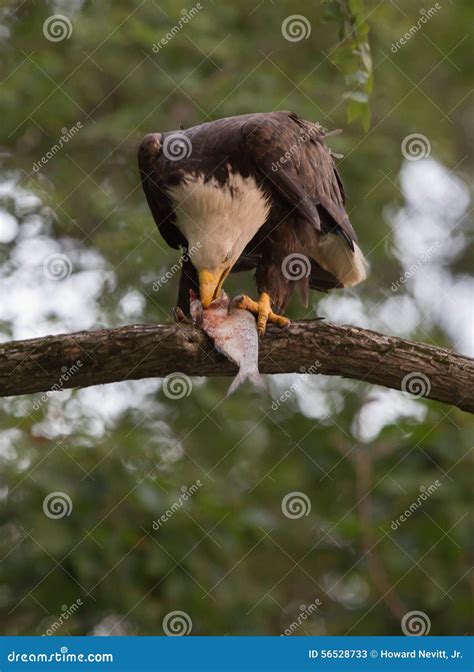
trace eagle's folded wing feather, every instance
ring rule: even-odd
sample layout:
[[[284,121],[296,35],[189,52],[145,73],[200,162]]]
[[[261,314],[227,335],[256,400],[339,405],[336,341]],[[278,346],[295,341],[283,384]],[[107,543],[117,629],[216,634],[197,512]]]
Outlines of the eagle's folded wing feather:
[[[332,232],[344,236],[351,248],[358,239],[345,210],[345,197],[339,176],[329,149],[325,146],[323,129],[318,125],[304,120],[292,113],[267,118],[264,123],[252,119],[243,126],[243,138],[244,146],[251,156],[255,167],[270,185],[290,204],[291,208],[313,224],[316,229],[326,233]]]

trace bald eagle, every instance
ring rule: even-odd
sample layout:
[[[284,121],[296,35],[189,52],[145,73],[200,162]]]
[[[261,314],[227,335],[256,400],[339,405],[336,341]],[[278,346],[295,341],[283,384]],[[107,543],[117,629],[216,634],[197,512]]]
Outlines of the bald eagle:
[[[238,305],[256,313],[258,332],[264,334],[268,320],[284,327],[289,320],[282,315],[297,285],[307,306],[309,288],[321,291],[354,286],[366,278],[366,262],[357,242],[357,237],[346,213],[344,189],[330,150],[325,146],[325,130],[318,124],[303,119],[294,113],[281,111],[236,116],[205,123],[181,131],[146,134],[140,145],[138,155],[140,173],[145,196],[161,235],[170,246],[184,251],[177,306],[188,315],[190,288],[198,294],[205,309],[218,296],[228,273],[254,269],[259,297],[257,302],[243,295]]]

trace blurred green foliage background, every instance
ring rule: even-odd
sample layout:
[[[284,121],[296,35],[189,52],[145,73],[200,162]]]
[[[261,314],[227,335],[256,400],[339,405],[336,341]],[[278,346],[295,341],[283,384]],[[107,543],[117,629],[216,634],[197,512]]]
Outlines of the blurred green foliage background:
[[[340,3],[240,0],[237,4],[201,0],[202,8],[163,47],[152,49],[191,7],[168,0],[7,2],[0,9],[1,94],[0,169],[0,335],[2,340],[138,322],[157,323],[170,320],[177,290],[177,276],[156,292],[152,285],[179,257],[159,237],[143,196],[136,166],[136,146],[146,132],[170,130],[233,114],[287,108],[344,134],[330,139],[349,195],[348,210],[372,269],[365,285],[329,297],[313,294],[310,312],[294,300],[292,317],[326,317],[472,353],[472,226],[468,172],[472,143],[472,2],[445,2],[401,47],[395,44],[430,8],[419,1],[351,2],[362,43],[370,36],[373,75],[357,44],[338,44],[345,27]],[[228,381],[195,379],[188,397],[168,399],[159,380],[152,379],[81,390],[5,399],[0,403],[0,619],[2,634],[42,634],[80,598],[82,606],[56,628],[56,634],[163,634],[162,618],[176,610],[187,612],[194,635],[279,635],[319,598],[322,605],[295,629],[294,634],[400,634],[403,614],[416,609],[428,614],[432,634],[465,635],[471,624],[472,420],[459,410],[364,384],[317,377],[277,376],[268,381],[271,395],[245,388],[223,402]],[[65,492],[73,505],[69,515],[55,520],[43,514],[43,500],[50,492]],[[282,499],[290,492],[303,492],[311,503],[309,514],[295,520],[282,515]],[[72,275],[60,281],[45,277],[43,260],[57,252],[71,259]],[[405,161],[401,148],[404,137],[421,133],[430,144],[424,159]],[[66,38],[53,42],[44,35],[44,22],[54,13],[68,17],[72,29]],[[281,34],[284,19],[303,14],[312,30],[294,43]],[[199,478],[203,486],[156,531],[154,522]],[[391,525],[437,479],[442,485],[399,527]],[[80,123],[79,131],[38,170],[33,168],[66,131]],[[239,275],[228,283],[229,292],[252,291],[252,276]],[[436,240],[440,248],[407,279],[404,274]],[[290,399],[273,410],[272,401],[291,387]]]

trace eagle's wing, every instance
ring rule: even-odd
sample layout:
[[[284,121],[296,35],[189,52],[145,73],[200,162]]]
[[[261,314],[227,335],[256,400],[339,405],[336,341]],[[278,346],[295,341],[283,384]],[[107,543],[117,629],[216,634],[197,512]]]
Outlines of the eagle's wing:
[[[242,128],[244,146],[257,170],[271,190],[276,191],[286,200],[290,207],[324,233],[337,233],[346,238],[351,248],[358,239],[344,208],[345,198],[340,179],[331,154],[324,141],[324,130],[318,125],[304,120],[292,113],[274,113],[266,116],[264,121],[257,117],[248,121]]]
[[[148,134],[142,141],[139,147],[138,154],[139,169],[143,188],[147,201],[161,235],[169,246],[176,249],[187,246],[187,241],[175,225],[175,214],[169,196],[164,188],[167,177],[164,173],[164,162],[160,153],[161,145],[158,134]]]
[[[248,254],[244,251],[241,255],[238,260],[233,267],[231,272],[239,272],[251,270],[255,269],[258,264],[261,255],[255,254]]]

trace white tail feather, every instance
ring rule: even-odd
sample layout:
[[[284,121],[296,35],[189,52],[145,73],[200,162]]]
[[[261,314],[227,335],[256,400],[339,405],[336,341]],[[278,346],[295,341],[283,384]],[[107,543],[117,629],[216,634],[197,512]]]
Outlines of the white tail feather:
[[[319,243],[312,251],[312,255],[319,265],[336,277],[344,287],[351,287],[365,280],[367,276],[368,264],[362,252],[357,244],[354,244],[354,251],[351,250],[346,240],[336,234],[328,234],[323,237]]]

